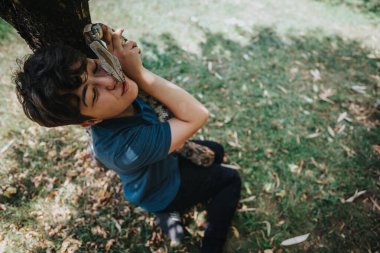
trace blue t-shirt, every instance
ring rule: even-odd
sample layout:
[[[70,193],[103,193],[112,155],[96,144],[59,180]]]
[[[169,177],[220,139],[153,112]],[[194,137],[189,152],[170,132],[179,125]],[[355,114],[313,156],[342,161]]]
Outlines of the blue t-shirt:
[[[115,118],[104,121],[91,127],[93,146],[96,157],[106,167],[113,170],[120,176],[123,186],[124,193],[127,200],[151,212],[159,211],[165,208],[174,198],[179,188],[180,182],[179,166],[177,155],[168,153],[171,143],[171,133],[170,126],[168,122],[163,123],[159,121],[154,111],[145,103],[138,97],[133,103],[138,109],[137,115],[121,118]]]

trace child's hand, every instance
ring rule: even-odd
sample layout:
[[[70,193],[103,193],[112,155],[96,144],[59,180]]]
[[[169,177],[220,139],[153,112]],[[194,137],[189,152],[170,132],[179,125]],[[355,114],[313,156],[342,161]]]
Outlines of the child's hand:
[[[136,42],[129,40],[125,42],[123,38],[122,39],[122,34],[124,30],[118,29],[115,31],[105,28],[103,28],[104,36],[107,45],[107,49],[119,59],[121,65],[124,72],[127,76],[135,81],[139,79],[142,74],[144,68],[143,67],[141,57],[141,49],[138,47]]]

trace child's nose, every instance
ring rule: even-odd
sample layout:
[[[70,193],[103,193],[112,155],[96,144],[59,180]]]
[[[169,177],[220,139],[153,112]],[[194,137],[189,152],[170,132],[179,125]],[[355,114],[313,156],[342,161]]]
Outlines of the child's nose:
[[[116,85],[117,83],[113,77],[107,75],[107,76],[98,77],[98,86],[102,87],[108,90],[112,90],[116,88]]]

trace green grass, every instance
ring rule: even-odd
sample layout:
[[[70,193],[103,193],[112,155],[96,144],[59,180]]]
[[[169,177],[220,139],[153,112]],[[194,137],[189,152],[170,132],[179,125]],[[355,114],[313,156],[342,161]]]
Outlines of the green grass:
[[[200,55],[192,54],[182,49],[174,38],[167,34],[161,35],[159,44],[154,40],[145,40],[141,43],[144,50],[144,63],[148,68],[183,87],[203,102],[213,115],[198,137],[219,141],[225,145],[229,162],[239,164],[244,184],[241,198],[256,196],[256,200],[242,204],[233,224],[239,232],[239,236],[233,236],[228,247],[229,252],[255,252],[269,248],[286,252],[359,252],[379,249],[379,211],[375,211],[370,198],[380,203],[378,179],[379,157],[371,146],[380,143],[379,112],[373,105],[378,97],[380,60],[370,56],[370,52],[356,42],[316,34],[282,39],[270,28],[256,28],[249,32],[239,31],[249,42],[243,45],[221,35],[204,30],[205,40],[200,46]],[[0,212],[0,236],[7,242],[4,252],[25,252],[26,247],[36,252],[44,252],[49,248],[56,252],[63,247],[71,247],[79,252],[105,252],[106,245],[112,245],[109,252],[149,252],[165,248],[169,244],[152,222],[153,217],[128,204],[123,198],[119,181],[115,174],[98,168],[85,155],[86,141],[80,128],[43,129],[34,126],[8,132],[8,138],[15,139],[15,143],[5,157],[6,164],[0,174],[2,192],[12,186],[18,191],[10,197],[0,196],[1,208],[7,210]],[[285,239],[310,232],[310,239],[300,245],[284,248],[279,245]],[[195,252],[200,236],[187,237],[181,249],[168,252]],[[203,208],[197,207],[185,216],[185,225],[199,230],[194,223],[194,215]],[[352,203],[341,203],[354,194],[356,189],[368,191]],[[355,85],[366,86],[366,94],[357,93],[351,89]],[[333,91],[326,102],[319,97],[329,89]],[[336,121],[344,111],[350,120]],[[255,208],[255,211],[244,211],[244,208]]]
[[[0,43],[1,43],[7,40],[12,32],[12,27],[6,22],[2,19],[0,17]]]
[[[317,0],[320,1],[326,2],[333,5],[338,5],[342,4],[346,5],[355,10],[357,10],[361,12],[374,15],[379,17],[380,15],[380,2],[377,0]]]

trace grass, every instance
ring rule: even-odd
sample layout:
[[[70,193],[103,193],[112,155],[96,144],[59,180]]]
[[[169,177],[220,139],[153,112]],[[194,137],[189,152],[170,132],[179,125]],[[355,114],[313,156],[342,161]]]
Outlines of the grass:
[[[375,16],[379,17],[380,15],[380,2],[377,0],[318,0],[334,5],[338,5],[342,4],[346,5],[355,10],[365,13]]]
[[[254,252],[272,249],[276,252],[357,252],[379,250],[380,216],[371,200],[379,202],[379,155],[372,146],[380,143],[379,130],[379,111],[374,105],[378,97],[380,60],[374,57],[357,42],[314,34],[284,39],[268,28],[258,27],[250,31],[237,31],[249,42],[244,45],[228,39],[224,35],[204,30],[205,40],[200,44],[201,54],[193,54],[183,50],[171,35],[162,34],[159,46],[156,41],[147,39],[142,42],[145,66],[182,86],[207,105],[213,117],[197,137],[219,141],[226,146],[229,162],[239,164],[244,183],[242,198],[256,196],[255,200],[241,204],[233,224],[239,233],[232,233],[228,248],[229,252]],[[37,252],[73,250],[80,252],[164,252],[169,243],[153,223],[153,217],[128,204],[123,198],[119,181],[114,173],[97,167],[86,154],[86,137],[82,130],[74,127],[53,129],[25,126],[8,132],[8,138],[16,141],[4,157],[0,179],[1,185],[0,204],[0,248],[5,252]],[[168,248],[169,252],[195,252],[200,239],[198,235],[186,237],[185,244],[177,250]],[[311,234],[310,239],[299,245],[286,248],[279,245],[285,239],[307,233]],[[195,220],[202,207],[189,211],[185,218],[186,227],[199,233]],[[366,193],[351,203],[342,203],[357,191],[366,190]],[[356,85],[365,87],[365,93],[358,93],[351,88]],[[348,116],[340,122],[336,121],[345,111]]]
[[[0,17],[0,43],[3,43],[8,40],[11,33],[12,35],[12,27],[6,22],[2,19]]]

